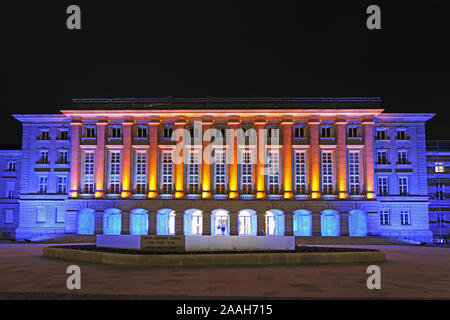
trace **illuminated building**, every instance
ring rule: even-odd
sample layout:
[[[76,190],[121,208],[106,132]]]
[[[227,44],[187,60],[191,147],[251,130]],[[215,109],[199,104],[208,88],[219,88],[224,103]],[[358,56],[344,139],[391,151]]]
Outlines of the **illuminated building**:
[[[14,115],[23,125],[23,142],[20,169],[20,186],[19,217],[15,235],[19,239],[59,233],[156,234],[343,236],[377,235],[427,241],[432,238],[428,222],[428,199],[425,146],[425,123],[434,114],[412,113],[385,113],[378,98],[334,98],[325,99],[291,98],[242,99],[236,98],[210,98],[188,99],[167,98],[134,100],[94,99],[74,100],[73,106],[55,114]]]
[[[446,140],[432,140],[427,142],[427,164],[428,184],[430,200],[430,229],[433,233],[434,241],[438,243],[449,243],[450,239],[450,141]]]

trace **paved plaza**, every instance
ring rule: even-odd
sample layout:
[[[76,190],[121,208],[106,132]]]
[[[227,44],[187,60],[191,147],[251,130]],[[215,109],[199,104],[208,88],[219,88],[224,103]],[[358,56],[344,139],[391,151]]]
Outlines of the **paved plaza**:
[[[379,264],[381,271],[381,290],[369,290],[366,286],[368,264],[280,266],[239,267],[225,268],[146,268],[124,267],[65,261],[42,257],[42,248],[50,244],[0,244],[0,299],[11,298],[69,298],[74,293],[79,298],[100,298],[112,295],[117,298],[168,299],[181,299],[198,298],[202,299],[227,298],[355,298],[450,298],[450,248],[388,245],[344,246],[339,247],[363,247],[384,250],[387,254],[387,261]],[[71,263],[81,267],[81,290],[68,290],[66,286],[67,276],[66,269]]]

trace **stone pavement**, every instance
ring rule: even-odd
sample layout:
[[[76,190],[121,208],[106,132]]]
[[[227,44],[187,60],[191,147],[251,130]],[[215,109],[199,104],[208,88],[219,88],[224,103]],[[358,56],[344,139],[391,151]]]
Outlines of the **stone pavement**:
[[[381,271],[381,290],[367,290],[366,281],[368,277],[366,264],[281,266],[236,267],[228,268],[141,268],[112,266],[84,263],[75,263],[43,257],[42,248],[50,244],[0,244],[0,299],[11,298],[71,298],[70,294],[76,294],[80,298],[103,298],[109,295],[119,298],[129,297],[134,298],[182,299],[197,298],[201,299],[244,298],[407,298],[439,298],[450,299],[450,248],[443,248],[416,246],[373,245],[347,246],[372,248],[387,251],[387,261],[379,264]],[[81,290],[68,290],[66,286],[67,277],[66,268],[72,264],[78,264],[81,269]]]

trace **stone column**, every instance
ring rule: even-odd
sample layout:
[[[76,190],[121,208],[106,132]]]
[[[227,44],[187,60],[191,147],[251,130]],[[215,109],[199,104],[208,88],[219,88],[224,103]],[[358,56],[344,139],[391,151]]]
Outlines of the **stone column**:
[[[129,198],[131,194],[131,153],[131,129],[134,121],[127,120],[123,122],[123,148],[122,177],[121,182],[122,180],[122,195],[121,193],[122,198]]]
[[[148,157],[149,161],[148,168],[148,198],[153,199],[157,197],[158,193],[158,133],[158,129],[160,122],[159,120],[153,120],[148,123],[149,129],[149,146]]]
[[[311,121],[308,123],[310,128],[310,151],[311,155],[310,178],[311,198],[316,199],[320,198],[320,169],[319,146],[319,131],[320,121]]]
[[[207,235],[207,236],[211,235],[211,225],[212,213],[208,210],[204,212],[203,213],[203,226],[202,235]]]
[[[184,132],[185,126],[187,122],[184,120],[177,120],[175,123],[176,150],[175,157],[175,198],[180,199],[184,197],[184,168],[185,160],[184,162],[185,152],[185,143]]]
[[[289,120],[290,121],[286,120],[281,123],[283,132],[283,141],[282,145],[283,155],[283,175],[284,199],[291,199],[293,196],[293,192],[292,169],[292,126],[293,122]]]
[[[96,170],[95,175],[96,173],[95,184],[96,185],[95,196],[97,198],[103,198],[105,191],[105,176],[104,172],[105,166],[105,133],[106,129],[107,121],[98,121],[96,125],[97,127],[97,138],[96,161]]]
[[[362,121],[362,125],[364,134],[364,149],[365,179],[365,183],[366,195],[367,199],[372,199],[376,197],[375,189],[374,176],[373,141],[373,129],[374,123],[371,119],[369,120]]]
[[[264,236],[265,234],[265,211],[260,211],[258,212],[257,213],[257,235],[260,236]]]
[[[257,159],[256,168],[256,183],[257,199],[264,199],[266,195],[265,189],[265,170],[264,166],[265,162],[265,154],[266,150],[265,149],[266,145],[265,136],[265,126],[268,121],[258,121],[254,123],[256,131],[257,137],[256,155]]]
[[[346,126],[347,120],[339,120],[335,122],[337,134],[337,175],[338,187],[339,199],[345,199],[348,197],[347,176],[347,168],[346,145]]]
[[[70,189],[69,196],[73,198],[79,197],[78,195],[80,184],[79,170],[80,164],[80,147],[81,131],[82,125],[81,121],[72,121],[71,124],[71,168],[70,185]]]
[[[285,236],[293,236],[293,213],[289,211],[284,213],[285,223]]]

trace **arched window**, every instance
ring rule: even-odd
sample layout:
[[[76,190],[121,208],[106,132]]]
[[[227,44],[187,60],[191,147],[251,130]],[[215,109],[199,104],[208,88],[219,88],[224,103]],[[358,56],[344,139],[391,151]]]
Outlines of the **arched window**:
[[[368,230],[367,221],[367,215],[365,211],[361,210],[351,210],[349,213],[348,224],[349,222],[349,235],[352,236],[367,236],[368,233],[367,228]]]
[[[229,213],[227,210],[221,209],[217,209],[211,212],[211,235],[228,235],[230,234],[229,229],[230,229],[229,225],[230,221],[229,217]]]
[[[176,214],[174,213],[176,212],[171,209],[161,209],[157,211],[157,235],[174,235],[176,231],[175,228],[175,220]]]
[[[77,216],[77,234],[86,234],[90,235],[94,234],[95,226],[95,214],[93,209],[87,208],[85,208],[78,211]]]
[[[147,235],[149,226],[148,219],[148,214],[147,210],[143,209],[133,209],[130,213],[130,234],[133,235]]]
[[[120,235],[121,233],[121,219],[122,217],[121,212],[119,209],[111,208],[113,209],[108,209],[104,211],[103,220],[103,234],[112,235]]]
[[[203,218],[202,211],[201,211],[197,209],[189,209],[185,211],[184,218],[184,234],[187,235],[202,235],[203,231]]]
[[[239,235],[251,235],[256,236],[257,234],[257,220],[256,211],[249,209],[244,209],[239,212],[238,217],[238,229]]]
[[[293,226],[294,236],[312,236],[312,215],[310,211],[302,209],[301,209],[294,211],[293,220]]]
[[[323,211],[322,210],[321,219],[321,235],[324,236],[339,236],[340,234],[340,217],[339,212],[335,210],[328,209]]]
[[[284,230],[285,226],[284,221],[284,212],[278,209],[270,209],[272,210],[267,211],[265,215],[265,234],[268,236],[284,236]]]

